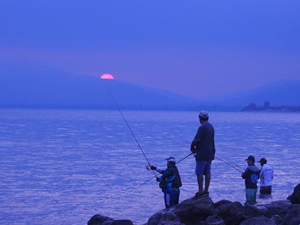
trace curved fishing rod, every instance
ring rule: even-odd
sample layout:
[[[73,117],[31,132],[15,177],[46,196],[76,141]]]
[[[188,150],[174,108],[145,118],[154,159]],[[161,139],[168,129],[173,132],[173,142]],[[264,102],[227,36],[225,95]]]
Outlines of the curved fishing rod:
[[[149,166],[151,166],[151,165],[145,153],[139,143],[132,130],[123,114],[114,98],[110,91],[107,87],[108,86],[104,85],[106,89],[113,101],[121,115],[127,126],[136,142],[138,146],[145,158]],[[154,174],[156,178],[157,176],[156,174],[153,170],[153,174]]]

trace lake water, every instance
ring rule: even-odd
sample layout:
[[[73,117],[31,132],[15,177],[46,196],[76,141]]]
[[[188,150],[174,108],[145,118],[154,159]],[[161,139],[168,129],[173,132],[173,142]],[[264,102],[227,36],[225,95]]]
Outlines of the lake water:
[[[118,111],[66,110],[36,110],[0,109],[0,224],[32,224],[48,224],[53,225],[64,224],[73,224],[84,225],[95,214],[100,214],[117,219],[130,219],[136,224],[144,224],[151,215],[164,208],[163,195],[151,172],[145,169],[147,162],[121,115]],[[270,165],[274,167],[274,182],[272,199],[258,199],[258,203],[285,199],[299,182],[300,114],[278,113],[251,113],[211,112],[209,121],[214,125],[216,133],[215,141],[218,160],[214,160],[212,166],[212,177],[210,189],[210,196],[214,202],[224,199],[245,203],[244,184],[240,171],[247,167],[245,160],[251,153],[257,158],[266,157]],[[122,111],[132,131],[150,162],[160,168],[165,168],[166,164],[165,158],[171,156],[179,160],[188,155],[190,145],[199,125],[197,112],[126,111]],[[192,197],[197,191],[197,182],[194,173],[195,159],[191,156],[178,164],[183,184],[181,191],[180,201]]]

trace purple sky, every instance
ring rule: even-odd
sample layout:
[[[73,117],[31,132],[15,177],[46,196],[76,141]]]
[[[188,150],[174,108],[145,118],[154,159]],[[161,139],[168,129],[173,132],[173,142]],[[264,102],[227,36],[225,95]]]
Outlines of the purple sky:
[[[216,95],[252,89],[273,81],[284,79],[300,79],[300,0],[294,0],[225,0],[126,0],[50,0],[46,1],[26,0],[1,0],[0,15],[0,60],[26,60],[45,63],[59,69],[79,74],[100,75],[107,73],[111,74],[118,80],[168,90],[187,95],[204,98]]]

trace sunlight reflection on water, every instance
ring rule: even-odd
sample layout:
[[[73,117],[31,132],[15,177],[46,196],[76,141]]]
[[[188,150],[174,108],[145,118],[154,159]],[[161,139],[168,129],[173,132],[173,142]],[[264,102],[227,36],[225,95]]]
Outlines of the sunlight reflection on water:
[[[145,169],[147,162],[118,111],[42,110],[22,110],[0,109],[0,178],[0,224],[86,224],[90,217],[98,213],[117,219],[131,219],[136,224],[144,224],[151,215],[164,207],[163,197],[152,172]],[[266,157],[270,165],[274,167],[275,174],[272,199],[264,200],[258,198],[258,203],[285,199],[299,181],[299,136],[300,114],[237,113],[211,113],[210,122],[215,126],[217,155],[221,160],[216,159],[212,166],[212,179],[210,189],[210,196],[214,202],[225,199],[244,202],[244,184],[239,171],[226,164],[222,160],[243,171],[246,167],[245,158],[252,153],[256,158]],[[161,168],[166,166],[165,158],[172,155],[178,160],[189,154],[189,145],[198,127],[197,112],[170,112],[124,111],[123,113],[138,141],[151,163]],[[194,160],[192,156],[178,164],[183,183],[180,200],[192,197],[197,190],[196,179],[194,172]]]

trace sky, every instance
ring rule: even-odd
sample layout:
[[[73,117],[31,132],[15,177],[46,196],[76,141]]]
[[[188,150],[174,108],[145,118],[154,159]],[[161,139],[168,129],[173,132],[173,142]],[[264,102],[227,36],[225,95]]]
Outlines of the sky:
[[[29,61],[46,64],[57,69],[78,74],[97,76],[108,73],[120,81],[162,89],[199,98],[203,98],[249,90],[271,82],[285,79],[300,80],[300,0],[184,0],[45,0],[41,1],[31,0],[1,0],[0,15],[0,61],[10,60],[14,62]]]

